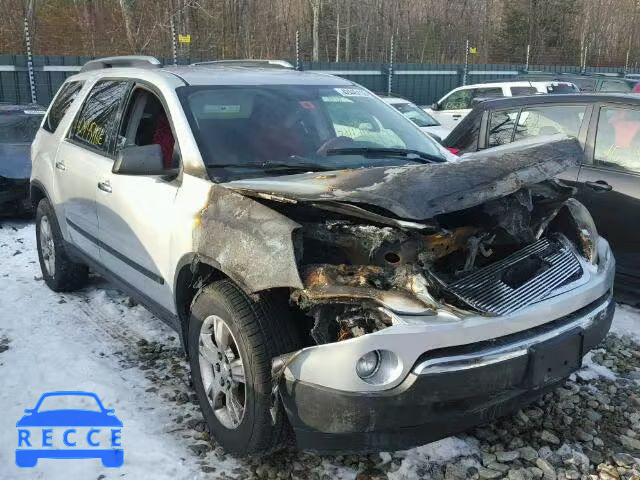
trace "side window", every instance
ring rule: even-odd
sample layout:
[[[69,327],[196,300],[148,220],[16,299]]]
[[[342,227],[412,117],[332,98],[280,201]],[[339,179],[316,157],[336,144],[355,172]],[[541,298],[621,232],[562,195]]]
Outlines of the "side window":
[[[635,110],[618,107],[601,107],[599,115],[595,142],[594,165],[630,172],[640,173],[640,110]]]
[[[82,87],[85,82],[79,81],[65,83],[62,86],[51,107],[46,120],[43,125],[44,129],[52,133],[55,131],[68,109],[76,98]]]
[[[115,148],[122,104],[125,97],[131,85],[126,81],[105,80],[96,83],[84,103],[68,137],[81,144],[106,153],[112,153]]]
[[[512,110],[508,111],[497,111],[491,113],[489,124],[488,139],[488,147],[493,147],[510,143],[512,140],[516,119],[518,114],[518,110]]]
[[[545,106],[525,109],[524,109],[520,115],[515,133],[515,140],[544,135],[549,135],[561,133],[571,136],[577,137],[586,111],[586,106]]]
[[[632,88],[626,81],[622,80],[603,80],[599,91],[605,92],[609,91],[610,92],[631,92]]]
[[[472,152],[477,151],[481,125],[483,116],[481,112],[473,112],[462,120],[461,127],[457,128],[452,131],[451,135],[447,137],[444,146],[457,148],[461,152]]]
[[[471,101],[473,97],[471,88],[454,92],[444,99],[441,104],[440,107],[441,110],[455,110],[466,109],[471,108]]]
[[[510,87],[511,92],[512,96],[513,96],[535,95],[537,93],[537,89],[534,87]]]
[[[475,97],[488,98],[497,98],[505,96],[501,87],[488,87],[486,88],[482,88],[474,89],[474,93],[473,95],[475,99]]]
[[[592,79],[578,78],[574,78],[576,79],[569,80],[573,83],[581,90],[579,91],[588,92],[594,92],[596,88],[596,80]]]
[[[140,88],[133,92],[125,116],[119,138],[118,145],[131,146],[144,146],[156,144],[160,146],[163,157],[163,165],[166,170],[179,166],[173,164],[179,162],[174,154],[175,140],[169,118],[161,101],[152,93],[144,89]]]

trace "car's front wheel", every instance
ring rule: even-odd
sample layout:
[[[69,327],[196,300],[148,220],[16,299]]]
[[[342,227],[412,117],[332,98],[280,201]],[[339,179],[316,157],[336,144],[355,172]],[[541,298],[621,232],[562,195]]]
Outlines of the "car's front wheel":
[[[213,436],[229,453],[242,454],[271,451],[283,445],[287,441],[288,425],[280,403],[275,404],[276,414],[272,416],[272,386],[271,363],[273,357],[301,348],[295,332],[288,323],[289,316],[284,302],[278,301],[271,294],[262,294],[259,299],[251,298],[229,280],[222,280],[204,287],[193,300],[189,328],[188,349],[193,382],[204,417]]]
[[[36,213],[36,236],[39,261],[44,281],[51,290],[58,292],[75,290],[85,285],[88,277],[88,268],[84,265],[72,261],[66,253],[63,238],[53,208],[47,199],[42,199],[38,205]]]

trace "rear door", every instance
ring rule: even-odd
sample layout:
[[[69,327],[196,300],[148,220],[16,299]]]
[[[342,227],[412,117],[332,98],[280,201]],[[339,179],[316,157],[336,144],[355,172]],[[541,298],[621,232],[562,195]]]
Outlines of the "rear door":
[[[619,273],[640,278],[640,225],[638,221],[640,217],[640,108],[614,104],[599,105],[591,123],[587,145],[585,163],[580,171],[578,199],[588,207],[593,216],[599,231],[611,244],[617,260]]]
[[[100,187],[99,182],[112,167],[113,157],[117,131],[117,124],[124,99],[130,87],[130,83],[122,80],[100,80],[93,86],[58,150],[55,162],[60,205],[66,227],[72,243],[95,260],[99,260],[98,221],[96,207],[96,195]]]

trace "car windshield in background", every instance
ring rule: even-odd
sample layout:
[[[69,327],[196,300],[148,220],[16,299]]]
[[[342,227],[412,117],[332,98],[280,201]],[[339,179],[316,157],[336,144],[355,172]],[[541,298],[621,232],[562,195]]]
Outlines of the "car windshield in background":
[[[232,86],[181,87],[179,91],[184,108],[188,115],[205,163],[209,168],[226,167],[290,173],[411,163],[424,163],[444,160],[441,152],[434,141],[423,134],[398,112],[362,88],[303,85],[279,85],[275,86]]]
[[[36,113],[11,111],[7,113],[0,113],[0,144],[7,144],[31,143],[33,140],[39,128],[44,112],[39,111]]]
[[[429,115],[426,112],[415,105],[410,103],[393,103],[391,105],[412,121],[419,127],[425,127],[438,126],[441,124],[439,122]]]

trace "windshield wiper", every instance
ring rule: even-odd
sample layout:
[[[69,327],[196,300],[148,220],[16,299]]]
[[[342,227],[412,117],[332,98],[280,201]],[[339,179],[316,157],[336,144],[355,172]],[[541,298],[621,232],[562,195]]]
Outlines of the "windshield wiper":
[[[266,162],[259,164],[242,164],[238,163],[234,164],[208,164],[206,168],[233,168],[254,169],[267,172],[286,171],[306,172],[317,171],[328,171],[340,169],[338,167],[329,165],[324,165],[312,162],[299,161],[295,157],[291,157],[291,162]]]
[[[326,155],[328,156],[343,155],[362,155],[366,157],[400,157],[420,163],[441,163],[446,161],[444,158],[431,154],[417,150],[394,148],[382,148],[362,147],[360,148],[339,148],[327,150]]]

